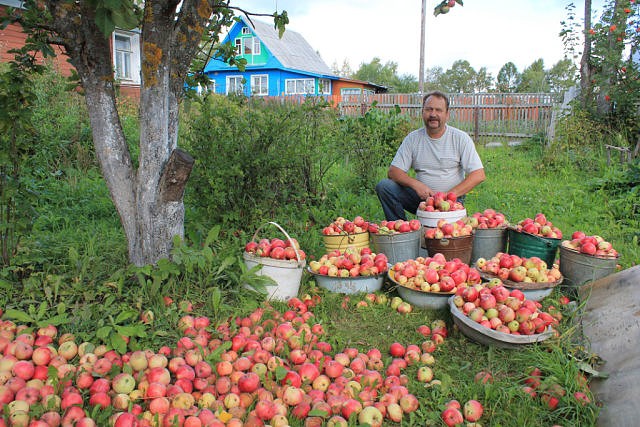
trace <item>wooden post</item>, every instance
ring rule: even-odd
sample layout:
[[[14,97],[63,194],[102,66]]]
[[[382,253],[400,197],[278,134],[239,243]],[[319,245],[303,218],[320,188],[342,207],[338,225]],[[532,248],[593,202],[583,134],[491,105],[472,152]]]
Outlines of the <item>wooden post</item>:
[[[474,108],[474,142],[478,143],[479,135],[479,106],[476,105]]]
[[[420,50],[419,61],[420,59],[419,70],[419,74],[418,78],[419,82],[419,93],[422,94],[424,93],[424,63],[425,59],[424,55],[425,45],[425,28],[426,6],[426,0],[422,0],[421,19],[421,29]]]

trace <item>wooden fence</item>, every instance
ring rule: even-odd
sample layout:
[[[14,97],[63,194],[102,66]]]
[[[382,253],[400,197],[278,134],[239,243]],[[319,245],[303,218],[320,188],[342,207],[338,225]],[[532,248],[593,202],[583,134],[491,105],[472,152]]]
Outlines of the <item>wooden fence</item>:
[[[449,123],[469,133],[476,142],[486,138],[528,138],[538,134],[546,135],[551,125],[553,109],[562,101],[562,94],[540,93],[480,93],[478,94],[449,94],[451,117]],[[375,104],[375,108],[382,111],[391,111],[399,108],[402,113],[417,118],[421,118],[422,95],[416,94],[365,94],[344,96],[338,104],[341,115],[356,116],[365,114]]]

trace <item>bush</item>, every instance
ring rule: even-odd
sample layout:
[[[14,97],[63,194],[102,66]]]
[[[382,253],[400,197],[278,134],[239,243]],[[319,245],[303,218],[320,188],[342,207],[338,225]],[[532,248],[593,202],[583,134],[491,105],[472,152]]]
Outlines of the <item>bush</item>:
[[[234,99],[211,95],[192,105],[186,113],[190,115],[190,120],[183,130],[180,144],[195,157],[196,161],[185,196],[186,205],[191,209],[191,219],[198,218],[206,230],[216,223],[258,224],[262,218],[275,218],[304,204],[314,203],[323,197],[323,176],[343,155],[332,143],[339,138],[335,112],[322,103],[311,99],[300,106],[288,104],[268,104],[261,100]]]

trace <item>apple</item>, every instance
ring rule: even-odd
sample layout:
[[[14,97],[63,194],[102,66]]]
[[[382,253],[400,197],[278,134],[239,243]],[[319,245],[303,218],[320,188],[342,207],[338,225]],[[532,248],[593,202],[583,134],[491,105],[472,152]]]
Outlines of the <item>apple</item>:
[[[441,418],[444,423],[449,427],[453,427],[461,424],[464,422],[464,418],[462,412],[458,409],[454,407],[449,407],[441,413]]]
[[[433,373],[432,369],[428,366],[422,366],[418,368],[417,377],[418,381],[423,383],[427,383],[432,381],[433,377]]]
[[[378,427],[382,426],[384,419],[382,414],[379,409],[374,406],[367,406],[362,409],[358,415],[358,420],[360,424],[367,424],[372,427]]]
[[[483,408],[482,404],[478,401],[473,399],[466,402],[463,407],[463,414],[466,421],[471,422],[475,422],[479,420],[482,416],[483,412]]]

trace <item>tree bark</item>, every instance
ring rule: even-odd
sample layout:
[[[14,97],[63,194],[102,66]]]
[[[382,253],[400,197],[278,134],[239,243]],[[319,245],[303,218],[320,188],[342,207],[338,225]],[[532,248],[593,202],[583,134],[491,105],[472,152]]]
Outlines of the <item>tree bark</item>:
[[[140,97],[140,152],[138,169],[134,168],[121,125],[117,109],[110,42],[102,33],[96,24],[93,8],[86,2],[73,3],[48,1],[47,4],[52,13],[52,28],[77,71],[85,93],[97,158],[126,235],[130,262],[138,266],[155,263],[160,259],[169,257],[174,236],[184,236],[184,213],[183,194],[194,160],[185,152],[177,149],[179,104],[182,96],[184,79],[215,6],[220,0],[204,2],[185,0],[177,11],[178,0],[146,0],[144,7],[141,43],[142,83]]]
[[[591,81],[592,79],[593,69],[591,61],[592,39],[590,32],[591,28],[592,0],[585,0],[584,5],[584,47],[581,58],[580,65],[580,77],[581,99],[583,107],[586,107],[591,96],[593,86]]]

